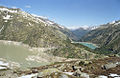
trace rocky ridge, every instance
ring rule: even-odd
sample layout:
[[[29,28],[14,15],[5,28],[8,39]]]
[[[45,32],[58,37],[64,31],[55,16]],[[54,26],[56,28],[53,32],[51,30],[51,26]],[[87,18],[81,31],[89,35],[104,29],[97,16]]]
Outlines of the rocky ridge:
[[[119,33],[120,27],[120,20],[116,21],[102,25],[96,29],[91,31],[82,38],[81,41],[91,42],[96,44],[100,46],[100,48],[98,48],[99,52],[105,54],[119,54],[120,48],[119,49],[120,45],[119,47],[120,38],[119,40],[120,35],[120,31]]]

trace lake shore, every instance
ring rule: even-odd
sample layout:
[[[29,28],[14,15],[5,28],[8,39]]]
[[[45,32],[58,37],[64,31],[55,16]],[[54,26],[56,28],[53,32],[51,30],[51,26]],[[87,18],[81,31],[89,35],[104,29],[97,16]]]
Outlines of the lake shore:
[[[98,48],[97,44],[94,44],[90,42],[77,42],[71,41],[71,43],[80,44],[81,44],[92,49]]]

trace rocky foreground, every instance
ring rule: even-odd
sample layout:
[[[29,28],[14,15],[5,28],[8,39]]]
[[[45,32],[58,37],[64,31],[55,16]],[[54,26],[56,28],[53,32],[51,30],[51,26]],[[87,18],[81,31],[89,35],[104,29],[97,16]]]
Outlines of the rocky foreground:
[[[18,69],[14,70],[8,69],[3,69],[5,70],[1,69],[0,72],[0,78],[120,78],[120,57],[112,56],[113,57],[108,57],[100,59],[88,60],[77,60],[61,62],[57,62],[53,64],[44,66],[30,68],[29,70],[22,71]]]

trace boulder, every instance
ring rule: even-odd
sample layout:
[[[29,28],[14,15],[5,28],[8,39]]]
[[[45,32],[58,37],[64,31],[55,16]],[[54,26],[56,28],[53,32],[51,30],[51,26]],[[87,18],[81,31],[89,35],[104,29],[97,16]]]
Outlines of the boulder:
[[[89,75],[87,73],[81,72],[79,69],[72,74],[77,77],[89,78]]]
[[[81,73],[81,71],[79,69],[77,70],[72,74],[75,76],[80,77]]]
[[[116,62],[117,65],[120,65],[120,62]]]
[[[54,68],[48,68],[50,69],[46,69],[41,72],[38,73],[38,78],[42,78],[41,77],[49,75],[56,72],[60,72],[58,69]]]
[[[87,73],[83,73],[83,71],[80,76],[81,77],[86,78],[90,78],[88,74]]]
[[[68,75],[64,74],[62,74],[58,77],[61,78],[69,78]]]
[[[72,66],[73,71],[79,70],[82,71],[85,69],[80,66]]]
[[[108,69],[116,67],[118,65],[115,63],[110,63],[109,64],[105,64],[105,65],[101,67],[104,69]]]
[[[87,65],[92,64],[92,61],[80,61],[79,63],[80,67],[82,65],[86,66]]]
[[[36,69],[32,69],[32,73],[38,73],[38,70]]]

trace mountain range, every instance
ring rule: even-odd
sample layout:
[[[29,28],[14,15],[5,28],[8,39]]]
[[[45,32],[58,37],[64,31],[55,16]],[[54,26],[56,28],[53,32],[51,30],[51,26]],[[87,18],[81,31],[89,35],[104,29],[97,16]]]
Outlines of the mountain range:
[[[81,27],[77,29],[73,30],[71,30],[52,21],[45,17],[32,14],[25,12],[18,8],[16,9],[0,6],[0,77],[3,78],[57,78],[105,78],[120,77],[119,73],[120,65],[120,57],[116,55],[120,55],[120,20],[111,22],[109,23],[98,26],[85,27]]]
[[[98,45],[100,47],[96,49],[99,53],[108,54],[112,53],[117,54],[119,54],[120,48],[119,44],[120,40],[119,41],[120,31],[120,21],[115,21],[105,24],[98,26],[93,26],[84,28],[80,27],[80,28],[74,30],[70,30],[65,27],[58,24],[53,21],[50,20],[45,17],[41,16],[36,16],[38,15],[28,13],[18,9],[9,8],[1,6],[0,9],[0,40],[7,40],[21,42],[25,44],[27,44],[32,47],[42,47],[53,48],[55,49],[49,52],[56,56],[71,57],[81,58],[85,56],[83,55],[86,53],[93,55],[94,55],[89,48],[86,47],[80,44],[75,44],[71,43],[71,39],[73,41],[77,41],[90,42]],[[81,54],[84,56],[79,56]]]
[[[115,21],[105,24],[101,25],[96,29],[91,31],[87,34],[82,37],[81,41],[90,42],[94,43],[100,46],[101,47],[97,49],[101,52],[99,53],[109,54],[114,53],[115,54],[119,54],[120,52],[120,20],[117,21]]]
[[[86,47],[81,45],[71,43],[72,38],[73,39],[76,39],[76,36],[68,29],[58,24],[53,22],[46,18],[40,16],[36,16],[32,14],[25,12],[19,9],[8,8],[6,7],[1,6],[0,9],[0,40],[8,40],[12,41],[21,42],[25,44],[27,44],[31,47],[38,47],[51,48],[55,48],[51,50],[48,53],[52,54],[56,56],[58,56],[70,58],[85,58],[85,54],[89,54],[90,56],[94,56],[95,54],[90,51],[91,50]]]
[[[76,29],[70,29],[71,32],[73,32],[73,34],[78,38],[74,40],[76,40],[79,41],[84,35],[93,30],[97,28],[99,26],[84,26],[86,27],[82,26]]]

